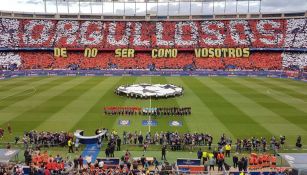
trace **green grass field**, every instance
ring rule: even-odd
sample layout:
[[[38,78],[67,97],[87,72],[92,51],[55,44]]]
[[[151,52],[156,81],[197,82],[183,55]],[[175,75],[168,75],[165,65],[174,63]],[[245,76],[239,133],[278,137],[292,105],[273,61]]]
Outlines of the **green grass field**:
[[[149,128],[142,125],[142,121],[149,118],[145,116],[105,116],[102,110],[103,106],[133,106],[150,107],[150,100],[139,100],[118,96],[113,93],[115,88],[120,85],[145,82],[150,83],[171,83],[185,87],[185,91],[183,96],[169,99],[151,100],[152,107],[192,106],[192,115],[183,117],[155,117],[159,125],[151,128],[151,132],[162,131],[197,132],[204,132],[213,134],[215,144],[218,137],[223,133],[233,138],[238,138],[256,136],[264,136],[268,138],[273,135],[278,136],[282,134],[286,136],[288,145],[294,145],[297,136],[301,134],[303,142],[307,139],[307,83],[290,80],[265,78],[188,77],[28,77],[4,80],[0,80],[0,126],[6,130],[8,122],[12,126],[13,135],[4,137],[6,141],[17,135],[21,135],[27,130],[69,131],[73,132],[77,129],[84,129],[87,135],[91,135],[96,128],[103,128],[114,129],[120,133],[125,130],[147,132]],[[118,119],[128,119],[132,122],[130,126],[118,126]],[[168,122],[173,120],[182,121],[183,127],[170,127]]]

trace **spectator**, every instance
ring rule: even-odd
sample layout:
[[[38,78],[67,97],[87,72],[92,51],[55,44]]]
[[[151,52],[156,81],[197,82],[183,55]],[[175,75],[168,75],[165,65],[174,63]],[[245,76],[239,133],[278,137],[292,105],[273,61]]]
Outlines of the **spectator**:
[[[4,129],[2,128],[0,128],[0,139],[2,139],[4,135]]]
[[[209,163],[210,169],[209,167],[210,172],[212,169],[214,172],[214,166],[216,161],[214,157],[212,157],[209,159]]]
[[[301,136],[298,136],[297,139],[296,143],[296,147],[301,148],[302,147],[301,140]]]
[[[120,151],[121,149],[120,150],[121,146],[121,141],[120,137],[117,137],[117,144],[116,142],[117,147],[117,151]]]
[[[163,145],[162,148],[162,158],[161,159],[165,161],[166,161],[166,145]]]
[[[238,158],[235,154],[233,157],[233,167],[236,168],[237,168],[239,159]]]
[[[158,164],[159,166],[159,163],[157,159],[155,158],[157,157],[154,157],[153,164],[154,165],[154,169],[155,171],[159,171]]]
[[[242,158],[243,164],[243,169],[246,173],[248,166],[248,161],[247,157],[243,157],[245,158]]]
[[[74,169],[77,169],[78,167],[79,162],[78,161],[78,157],[75,157],[73,163],[74,161]]]
[[[74,153],[73,147],[73,143],[72,139],[69,139],[67,143],[69,150],[68,148],[68,153]]]
[[[12,128],[9,122],[7,125],[7,127],[9,134],[12,134]]]
[[[243,166],[244,168],[244,158],[241,158],[238,162],[238,171],[240,172],[244,170]]]
[[[6,149],[11,149],[11,144],[9,143],[7,143]]]
[[[225,145],[226,157],[230,157],[231,147],[231,145],[229,144],[227,144]]]
[[[81,155],[80,154],[78,161],[80,170],[81,169],[83,168],[83,159]]]
[[[197,153],[197,155],[198,159],[202,159],[202,155],[203,153],[201,149],[202,148],[200,148]]]

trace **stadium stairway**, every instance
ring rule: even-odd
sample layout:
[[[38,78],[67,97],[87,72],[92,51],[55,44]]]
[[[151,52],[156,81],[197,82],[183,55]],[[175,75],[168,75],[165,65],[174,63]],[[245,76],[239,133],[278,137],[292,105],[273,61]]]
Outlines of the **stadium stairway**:
[[[83,151],[82,154],[83,159],[83,163],[85,164],[87,163],[87,159],[90,158],[92,163],[94,163],[100,151],[100,148],[98,144],[96,143],[94,144],[86,144],[86,146]]]

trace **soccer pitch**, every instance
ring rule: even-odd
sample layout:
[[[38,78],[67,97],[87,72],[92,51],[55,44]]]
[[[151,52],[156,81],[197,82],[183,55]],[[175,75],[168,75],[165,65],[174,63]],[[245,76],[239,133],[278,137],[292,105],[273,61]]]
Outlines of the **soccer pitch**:
[[[215,144],[223,132],[232,138],[239,138],[255,136],[269,138],[273,136],[285,135],[287,145],[294,145],[297,136],[301,134],[303,142],[307,139],[307,83],[292,80],[265,78],[236,78],[214,77],[127,77],[30,77],[9,79],[0,81],[0,126],[6,130],[9,123],[13,131],[13,135],[4,137],[7,141],[17,135],[21,136],[26,131],[32,130],[53,131],[74,131],[78,129],[84,129],[86,135],[92,135],[97,128],[106,128],[117,131],[121,135],[123,131],[138,132],[146,133],[150,127],[142,125],[142,120],[147,120],[149,116],[104,116],[103,107],[108,106],[168,107],[192,107],[192,115],[187,116],[157,117],[150,117],[159,124],[150,128],[152,133],[163,131],[194,132],[202,132],[212,134]],[[114,91],[118,86],[134,83],[170,83],[184,87],[184,95],[179,97],[155,100],[133,99],[115,95]],[[169,121],[180,121],[184,124],[180,127],[169,126]],[[130,126],[120,126],[117,120],[130,120]]]

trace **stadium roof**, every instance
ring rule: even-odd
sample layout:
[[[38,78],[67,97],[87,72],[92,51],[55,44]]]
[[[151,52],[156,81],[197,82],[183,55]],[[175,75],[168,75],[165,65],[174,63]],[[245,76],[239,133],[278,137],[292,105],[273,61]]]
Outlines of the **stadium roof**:
[[[233,0],[0,0],[0,10],[5,11],[10,11],[29,12],[40,13],[44,12],[49,13],[75,13],[94,14],[117,15],[144,15],[148,14],[155,15],[199,15],[222,14],[245,13],[257,13],[261,12],[265,13],[267,12],[274,13],[281,12],[306,11],[307,7],[307,0]]]

